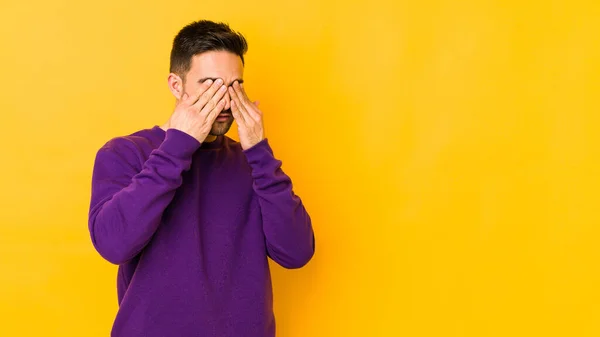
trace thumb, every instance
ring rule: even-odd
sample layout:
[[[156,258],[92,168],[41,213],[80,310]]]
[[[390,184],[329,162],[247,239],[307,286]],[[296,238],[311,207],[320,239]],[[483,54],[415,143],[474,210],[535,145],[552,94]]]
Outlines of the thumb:
[[[179,96],[178,98],[180,102],[182,102],[188,98],[189,96],[183,88],[182,89],[180,93],[179,92]]]

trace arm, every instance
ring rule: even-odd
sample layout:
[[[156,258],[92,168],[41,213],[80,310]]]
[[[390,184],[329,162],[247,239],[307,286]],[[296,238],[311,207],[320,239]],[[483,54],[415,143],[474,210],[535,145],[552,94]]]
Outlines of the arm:
[[[125,155],[132,152],[126,139],[115,139],[97,152],[92,181],[92,193],[89,217],[89,229],[94,247],[106,260],[115,264],[125,263],[140,253],[153,236],[159,225],[164,211],[173,199],[176,190],[182,183],[182,173],[190,169],[193,154],[207,137],[217,116],[225,106],[224,94],[227,90],[221,79],[216,81],[206,80],[192,95],[173,87],[173,93],[178,92],[176,107],[168,122],[165,140],[151,153],[141,169],[137,169]]]
[[[251,167],[254,180],[253,188],[259,199],[268,254],[274,261],[286,268],[300,268],[310,261],[314,253],[315,243],[311,220],[299,197],[294,194],[291,179],[281,170],[281,161],[274,158],[272,150],[266,138],[254,146],[244,151]]]
[[[196,139],[178,130],[169,129],[162,144],[151,153],[140,171],[130,160],[136,156],[128,145],[129,140],[115,139],[99,150],[96,156],[93,172],[91,201],[88,224],[92,242],[95,248],[103,258],[114,264],[122,264],[139,254],[149,241],[159,226],[163,212],[172,200],[176,190],[182,184],[182,173],[191,167],[192,155],[200,145]]]

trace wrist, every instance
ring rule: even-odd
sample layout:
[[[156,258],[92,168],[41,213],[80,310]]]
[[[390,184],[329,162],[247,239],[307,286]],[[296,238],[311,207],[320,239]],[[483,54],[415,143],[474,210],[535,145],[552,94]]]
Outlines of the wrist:
[[[177,157],[184,158],[190,157],[200,146],[201,142],[191,135],[179,129],[170,127],[166,131],[166,135],[161,147],[165,152],[173,154]]]

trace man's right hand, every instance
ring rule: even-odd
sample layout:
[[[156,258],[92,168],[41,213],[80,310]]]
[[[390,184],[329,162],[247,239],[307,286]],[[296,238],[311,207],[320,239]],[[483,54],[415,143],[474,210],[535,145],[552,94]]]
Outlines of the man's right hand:
[[[188,134],[196,139],[201,143],[205,140],[209,133],[216,118],[226,105],[224,96],[227,91],[221,79],[217,79],[213,84],[212,80],[204,81],[197,92],[190,96],[186,93],[183,93],[166,127],[179,130]]]

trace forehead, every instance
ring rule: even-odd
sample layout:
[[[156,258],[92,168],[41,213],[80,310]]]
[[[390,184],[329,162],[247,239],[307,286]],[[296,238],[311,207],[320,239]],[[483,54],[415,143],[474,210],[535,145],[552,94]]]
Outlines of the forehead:
[[[195,55],[192,60],[190,69],[186,77],[189,79],[194,79],[196,80],[207,77],[212,78],[222,78],[226,83],[228,79],[241,79],[243,75],[243,65],[240,57],[233,53],[226,51],[210,51]]]

